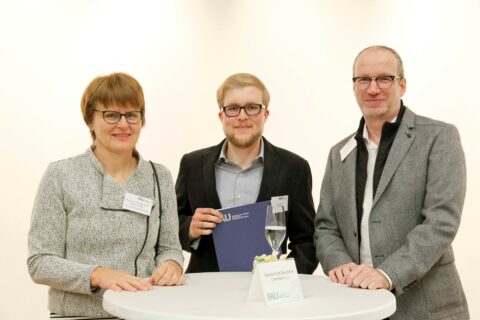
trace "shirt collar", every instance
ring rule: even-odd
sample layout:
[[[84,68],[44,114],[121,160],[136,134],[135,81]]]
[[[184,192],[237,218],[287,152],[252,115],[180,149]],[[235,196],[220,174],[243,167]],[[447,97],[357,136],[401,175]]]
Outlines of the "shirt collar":
[[[222,146],[220,154],[217,163],[223,162],[227,163],[232,162],[226,158],[226,151],[228,140],[225,140],[225,141]],[[253,162],[257,160],[258,159],[261,161],[265,160],[264,159],[264,143],[263,138],[262,136],[260,143],[260,151],[258,155],[251,161]]]
[[[357,142],[364,141],[369,141],[369,137],[364,118],[362,117],[358,128],[356,134],[353,135],[340,150],[341,162],[357,147]],[[405,107],[401,99],[401,105],[399,113],[389,122],[387,122],[383,125],[382,132],[382,139],[390,139],[394,137],[396,132],[398,129],[401,121],[405,112]]]
[[[369,137],[368,128],[367,130],[366,123],[365,122],[363,129],[363,135],[362,135],[364,140],[367,145],[367,147],[378,147]],[[382,136],[384,132],[388,134],[389,132],[390,134],[391,130],[385,130],[385,128],[389,128],[390,124],[395,124],[398,117],[398,115],[396,115],[392,120],[385,123],[383,128],[382,129]]]

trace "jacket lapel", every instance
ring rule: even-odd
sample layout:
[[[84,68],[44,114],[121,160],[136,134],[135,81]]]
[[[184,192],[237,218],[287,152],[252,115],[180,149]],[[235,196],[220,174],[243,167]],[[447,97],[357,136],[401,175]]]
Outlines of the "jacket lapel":
[[[338,183],[342,201],[339,203],[340,211],[344,213],[338,219],[346,219],[342,222],[346,225],[352,225],[351,230],[357,233],[358,227],[357,219],[356,196],[355,182],[356,178],[356,169],[357,147],[356,147],[350,151],[348,155],[344,157],[341,165],[342,167],[341,174],[338,181],[333,183]],[[355,261],[359,261],[359,253],[358,246],[356,245],[351,248],[356,253],[352,257]]]
[[[271,196],[274,195],[275,189],[279,175],[277,174],[281,171],[282,160],[276,156],[276,148],[263,137],[264,149],[264,168],[259,194],[257,198],[257,202],[259,201],[270,200]]]
[[[216,190],[215,165],[215,164],[219,157],[221,149],[225,140],[224,140],[212,150],[213,151],[206,154],[203,159],[203,175],[205,188],[204,190],[206,199],[205,203],[213,204],[213,208],[217,209],[221,208],[221,204]]]
[[[411,146],[415,138],[414,122],[415,114],[406,107],[405,113],[397,133],[386,162],[372,204],[372,210],[382,195],[388,185],[401,162]]]

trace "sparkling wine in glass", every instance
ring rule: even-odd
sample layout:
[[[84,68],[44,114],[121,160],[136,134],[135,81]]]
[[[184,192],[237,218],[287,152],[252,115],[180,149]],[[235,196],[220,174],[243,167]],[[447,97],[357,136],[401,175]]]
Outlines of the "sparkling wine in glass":
[[[272,254],[277,258],[279,251],[280,247],[286,235],[285,214],[284,210],[282,206],[267,206],[266,218],[265,225],[265,234],[266,238],[272,249]]]

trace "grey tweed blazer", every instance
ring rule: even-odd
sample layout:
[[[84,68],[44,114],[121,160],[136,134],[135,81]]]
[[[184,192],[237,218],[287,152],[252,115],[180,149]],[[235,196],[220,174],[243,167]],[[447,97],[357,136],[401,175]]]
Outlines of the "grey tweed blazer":
[[[449,124],[416,115],[407,108],[397,133],[387,160],[374,197],[369,222],[370,241],[373,264],[388,274],[394,285],[394,292],[397,298],[397,311],[390,319],[449,319],[454,320],[469,319],[468,307],[454,261],[454,256],[451,244],[458,230],[466,189],[466,172],[464,155],[457,129]],[[321,190],[320,201],[315,222],[315,240],[317,256],[325,273],[337,266],[350,262],[359,263],[359,250],[355,190],[356,147],[342,159],[339,151],[350,141],[351,135],[333,147],[330,152]]]
[[[100,266],[135,274],[135,258],[139,255],[136,263],[139,277],[149,277],[157,265],[166,260],[174,260],[183,266],[183,257],[178,237],[178,222],[175,192],[171,174],[164,166],[156,164],[160,184],[162,204],[161,230],[159,230],[159,213],[158,192],[151,165],[141,158],[136,169],[123,186],[106,173],[92,151],[89,149],[81,155],[52,163],[48,167],[40,183],[34,205],[28,239],[28,269],[33,280],[37,283],[49,285],[49,310],[60,315],[97,317],[109,315],[102,308],[102,290],[92,292],[90,286],[90,275],[96,267]],[[122,209],[123,200],[126,192],[154,199],[154,206],[149,219],[147,240],[147,216]]]

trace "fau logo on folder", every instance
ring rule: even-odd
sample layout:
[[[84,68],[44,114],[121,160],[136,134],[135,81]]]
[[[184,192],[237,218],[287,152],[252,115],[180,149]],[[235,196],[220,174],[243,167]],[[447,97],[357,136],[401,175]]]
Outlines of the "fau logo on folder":
[[[219,209],[223,216],[223,220],[213,231],[213,237],[217,260],[220,271],[252,271],[254,257],[260,255],[265,254],[270,255],[272,250],[265,237],[265,220],[267,207],[271,202],[268,200],[251,204],[229,208]]]

